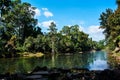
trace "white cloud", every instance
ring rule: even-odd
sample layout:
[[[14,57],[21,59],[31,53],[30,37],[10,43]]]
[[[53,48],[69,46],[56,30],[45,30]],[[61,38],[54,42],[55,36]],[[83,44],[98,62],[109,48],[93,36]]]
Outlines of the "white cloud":
[[[42,8],[43,14],[44,16],[48,18],[48,17],[52,17],[53,15],[54,14],[47,9],[49,8]]]
[[[81,31],[85,31],[84,26],[83,28],[80,24],[79,27],[80,32]]]
[[[87,33],[96,33],[103,32],[103,29],[99,29],[99,26],[91,25],[93,26],[91,26],[88,28],[89,32]]]
[[[48,17],[52,17],[54,15],[49,11],[45,11],[44,14],[44,16]]]
[[[93,26],[85,27],[80,26],[80,30],[81,30],[86,33],[89,34],[89,38],[90,36],[93,40],[97,41],[101,40],[105,38],[104,34],[102,33],[103,31],[103,29],[99,29],[99,26],[97,25],[91,25]]]
[[[50,21],[45,21],[41,23],[41,26],[44,27],[48,28],[50,26],[51,22],[54,22],[56,24],[54,20],[48,20]]]
[[[47,11],[49,9],[47,8],[42,8],[42,10]]]
[[[35,17],[41,16],[41,12],[38,8],[34,10],[35,12]]]
[[[68,25],[66,26],[71,27],[73,25]]]
[[[42,25],[39,21],[37,25],[37,26],[41,26]]]

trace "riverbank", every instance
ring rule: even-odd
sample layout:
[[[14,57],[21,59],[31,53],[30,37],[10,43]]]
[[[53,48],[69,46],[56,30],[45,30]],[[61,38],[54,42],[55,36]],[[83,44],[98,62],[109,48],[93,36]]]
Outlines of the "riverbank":
[[[8,53],[7,53],[4,55],[0,55],[0,58],[15,58],[28,57],[28,58],[33,57],[41,57],[45,54],[41,52],[34,52],[36,53],[28,52],[19,52],[17,53],[16,53],[12,55]]]
[[[29,52],[25,52],[23,53],[19,53],[20,57],[42,57],[44,54],[40,52],[33,53]]]
[[[37,66],[32,72],[24,74],[16,74],[18,73],[14,74],[7,73],[5,74],[0,74],[0,79],[3,80],[120,80],[120,69],[112,69],[114,70],[106,69],[101,71],[99,70],[91,70],[91,71],[85,68],[72,68],[68,69],[62,68],[50,68],[50,69],[46,67],[41,67]]]
[[[115,68],[119,66],[120,64],[120,53],[110,53],[108,54],[109,64],[113,66],[113,68]]]

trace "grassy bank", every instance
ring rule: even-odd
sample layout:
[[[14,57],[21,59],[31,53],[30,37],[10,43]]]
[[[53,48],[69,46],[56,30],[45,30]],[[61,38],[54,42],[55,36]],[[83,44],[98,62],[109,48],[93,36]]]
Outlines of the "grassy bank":
[[[22,52],[24,53],[19,53],[20,55],[20,57],[42,57],[44,54],[40,52],[33,53],[29,52]]]

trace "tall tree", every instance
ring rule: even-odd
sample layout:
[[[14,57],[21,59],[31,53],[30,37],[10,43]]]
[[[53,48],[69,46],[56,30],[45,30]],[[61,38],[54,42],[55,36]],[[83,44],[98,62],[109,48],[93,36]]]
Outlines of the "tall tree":
[[[64,26],[62,29],[61,33],[65,35],[70,35],[70,27],[68,26]]]
[[[114,46],[114,45],[113,45],[116,38],[117,37],[120,35],[120,0],[116,0],[116,2],[118,6],[118,8],[113,12],[112,10],[108,9],[106,9],[106,12],[103,12],[100,17],[101,22],[100,23],[101,27],[100,28],[104,29],[104,33],[106,37],[107,43],[111,45],[109,46],[113,46],[112,48],[114,48]]]
[[[6,30],[10,30],[7,32],[11,32],[9,34],[13,35],[13,34],[17,35],[17,36],[22,42],[23,43],[26,37],[27,38],[29,36],[36,36],[38,35],[34,35],[34,33],[37,28],[38,31],[37,27],[36,29],[37,19],[34,19],[35,12],[33,11],[37,8],[31,6],[31,4],[27,3],[21,3],[21,0],[14,0],[16,1],[12,1],[12,11],[9,11],[9,13],[5,15],[4,15],[6,26]]]
[[[110,35],[110,27],[108,23],[108,19],[110,15],[111,16],[113,14],[113,10],[109,9],[106,9],[106,12],[102,12],[102,14],[101,14],[99,19],[100,21],[100,28],[105,30],[103,32],[105,35],[106,39],[108,39]]]
[[[54,22],[51,22],[51,23],[48,30],[49,30],[49,34],[51,39],[51,42],[52,54],[56,53],[55,52],[55,47],[56,49],[55,45],[56,37],[57,32],[56,25]]]
[[[0,9],[2,16],[0,16],[0,19],[2,18],[2,20],[0,20],[0,37],[1,38],[0,43],[1,43],[0,46],[2,48],[6,48],[4,47],[7,43],[12,37],[13,36],[15,35],[16,37],[15,46],[16,44],[18,48],[21,45],[22,46],[26,38],[30,36],[35,37],[37,37],[38,34],[42,34],[41,29],[39,26],[35,26],[37,25],[37,19],[34,18],[35,13],[35,9],[37,8],[34,7],[30,5],[32,4],[26,3],[22,3],[21,0],[0,0]],[[3,50],[5,49],[0,49]]]
[[[61,51],[68,52],[83,51],[92,49],[93,46],[88,44],[91,44],[89,43],[93,41],[88,38],[89,35],[79,30],[79,26],[78,25],[74,25],[72,26],[65,26],[63,27],[61,32],[62,36],[62,39],[60,41],[61,44],[58,46],[62,46],[59,50],[61,49]]]
[[[5,31],[5,18],[3,17],[6,13],[7,15],[9,11],[10,11],[12,3],[11,4],[11,0],[0,0],[0,31],[1,35],[0,35],[2,38],[3,40],[3,36],[5,40],[5,38],[8,39],[7,36],[6,32]]]

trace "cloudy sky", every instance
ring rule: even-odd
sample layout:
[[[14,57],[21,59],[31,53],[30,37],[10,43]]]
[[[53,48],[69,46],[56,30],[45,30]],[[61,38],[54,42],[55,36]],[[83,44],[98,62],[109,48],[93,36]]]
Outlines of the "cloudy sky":
[[[39,19],[38,20],[38,24],[42,29],[43,32],[47,32],[48,26],[49,26],[51,22],[55,22],[58,30],[61,30],[63,26],[68,25],[73,25],[77,24],[79,25],[81,30],[82,30],[86,33],[90,35],[88,36],[94,38],[92,39],[98,41],[104,39],[104,35],[102,33],[103,30],[99,29],[99,18],[100,14],[106,10],[108,8],[110,8],[114,10],[116,9],[116,5],[115,0],[22,0],[22,2],[27,2],[31,4],[31,5],[36,7],[37,9],[35,11],[36,13],[35,18]]]

